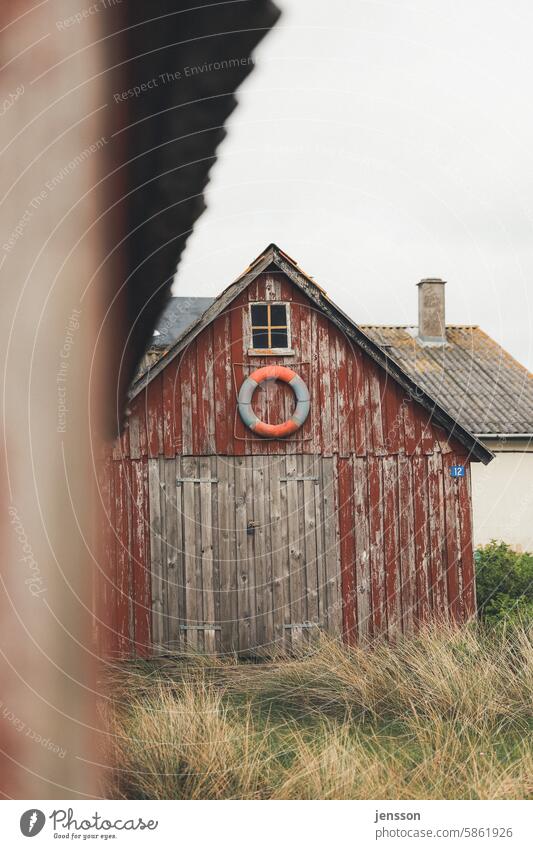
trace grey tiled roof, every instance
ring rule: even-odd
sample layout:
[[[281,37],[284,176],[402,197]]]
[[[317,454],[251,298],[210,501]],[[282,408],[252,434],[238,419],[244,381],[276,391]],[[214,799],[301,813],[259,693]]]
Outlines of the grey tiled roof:
[[[156,326],[156,332],[151,341],[150,348],[154,350],[170,347],[176,340],[192,323],[198,319],[213,302],[214,298],[210,297],[175,297],[170,298],[164,311]]]
[[[447,326],[447,344],[440,346],[422,345],[416,338],[416,328],[397,326],[365,326],[360,328],[393,359],[430,395],[461,424],[475,434],[533,434],[533,375],[515,360],[499,345],[477,326]]]

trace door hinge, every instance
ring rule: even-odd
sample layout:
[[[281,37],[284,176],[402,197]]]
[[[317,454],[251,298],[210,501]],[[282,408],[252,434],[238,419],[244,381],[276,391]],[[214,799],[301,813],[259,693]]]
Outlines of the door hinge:
[[[180,486],[184,483],[210,483],[215,484],[219,482],[217,478],[190,478],[187,477],[183,478],[176,478],[176,485]]]
[[[310,481],[319,482],[319,476],[290,476],[288,477],[281,477],[279,482],[285,482],[296,481],[294,482],[303,481]]]

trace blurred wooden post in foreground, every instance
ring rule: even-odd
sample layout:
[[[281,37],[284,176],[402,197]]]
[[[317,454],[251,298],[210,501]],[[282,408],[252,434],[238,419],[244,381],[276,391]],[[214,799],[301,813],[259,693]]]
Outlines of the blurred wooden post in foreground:
[[[110,266],[99,271],[110,241],[98,219],[106,203],[99,182],[108,169],[106,145],[106,93],[102,74],[105,13],[96,14],[66,26],[74,7],[66,0],[45,3],[7,2],[0,9],[1,84],[1,225],[0,268],[2,299],[0,334],[2,373],[1,471],[0,734],[0,788],[4,798],[81,798],[97,794],[94,736],[94,652],[92,611],[93,521],[89,391],[91,358],[98,327],[98,305]]]

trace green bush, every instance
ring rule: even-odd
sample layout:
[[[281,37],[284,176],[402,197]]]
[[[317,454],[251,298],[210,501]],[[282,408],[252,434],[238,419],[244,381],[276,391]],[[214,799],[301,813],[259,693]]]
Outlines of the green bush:
[[[533,553],[515,553],[507,543],[492,541],[488,545],[478,548],[475,554],[476,566],[477,598],[478,612],[481,619],[490,622],[505,620],[533,622]]]

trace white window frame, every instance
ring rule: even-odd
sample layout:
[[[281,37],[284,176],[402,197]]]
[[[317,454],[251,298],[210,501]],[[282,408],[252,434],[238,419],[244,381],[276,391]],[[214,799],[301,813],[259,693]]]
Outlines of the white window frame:
[[[248,314],[249,326],[249,344],[248,355],[273,356],[291,356],[295,353],[292,347],[291,320],[291,315],[290,302],[279,300],[264,300],[251,302],[250,301]],[[252,306],[284,306],[286,311],[287,343],[287,347],[279,348],[270,348],[262,349],[253,347],[253,333],[252,310]]]

